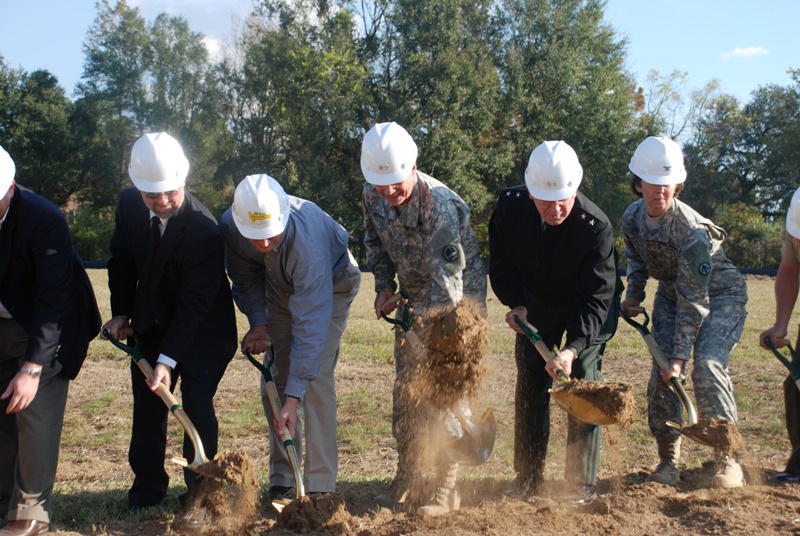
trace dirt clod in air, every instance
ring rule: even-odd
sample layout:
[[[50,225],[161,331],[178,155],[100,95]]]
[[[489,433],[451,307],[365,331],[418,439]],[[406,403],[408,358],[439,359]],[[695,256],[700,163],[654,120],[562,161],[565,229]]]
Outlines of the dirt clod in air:
[[[329,493],[319,495],[305,496],[294,500],[286,505],[278,517],[275,528],[301,533],[341,535],[355,534],[352,525],[352,518],[347,511],[344,499],[340,495]]]
[[[234,535],[242,533],[257,520],[259,489],[253,463],[242,450],[223,453],[202,467],[204,476],[195,494],[188,499],[186,505],[176,518],[174,529],[180,533],[189,534],[209,534]]]
[[[636,411],[635,399],[633,395],[631,386],[623,383],[579,380],[575,379],[553,390],[552,395],[560,405],[563,398],[574,397],[587,402],[589,406],[603,414],[611,422],[607,423],[625,425],[632,423],[635,417]]]
[[[478,394],[486,371],[483,362],[488,340],[487,336],[488,325],[478,304],[468,299],[462,299],[456,307],[445,307],[433,309],[419,319],[419,327],[417,332],[427,351],[427,359],[421,363],[420,377],[415,386],[419,392],[416,398],[423,399],[441,409],[447,409],[463,398],[473,398]]]
[[[407,511],[413,511],[430,499],[432,488],[425,480],[424,470],[447,462],[445,450],[448,443],[454,417],[443,419],[443,412],[459,404],[463,412],[466,400],[474,399],[479,391],[486,371],[483,360],[487,345],[488,326],[479,305],[472,300],[464,299],[456,307],[440,307],[427,310],[417,315],[412,332],[406,334],[405,344],[411,344],[410,353],[416,357],[401,372],[395,385],[396,396],[394,433],[398,440],[398,472],[395,485],[391,490],[399,507]],[[415,336],[419,339],[419,346],[411,342]]]
[[[744,449],[744,441],[735,424],[725,419],[701,419],[695,424],[686,426],[682,428],[681,432],[685,435],[691,438],[695,438],[701,442],[716,449],[725,454],[740,452]]]

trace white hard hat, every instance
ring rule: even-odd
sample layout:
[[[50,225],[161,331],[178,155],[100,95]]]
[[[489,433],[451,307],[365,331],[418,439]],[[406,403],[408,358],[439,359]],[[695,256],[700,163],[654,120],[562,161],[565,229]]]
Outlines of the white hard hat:
[[[150,133],[141,136],[135,143],[131,152],[131,160],[129,166],[129,175],[136,188],[143,192],[163,192],[176,190],[184,185],[188,173],[189,163],[178,141],[167,133],[162,132],[154,134]]]
[[[687,173],[682,152],[678,144],[668,137],[658,137],[650,136],[645,139],[636,149],[628,166],[631,172],[647,183],[658,185],[670,185],[683,183],[686,179]]]
[[[583,169],[574,150],[565,141],[545,141],[532,151],[525,173],[525,182],[531,197],[545,201],[558,201],[574,196],[581,182],[583,174]]]
[[[15,176],[15,165],[9,154],[0,145],[0,197],[5,196]]]
[[[248,239],[260,240],[272,238],[282,233],[285,229],[290,213],[287,195],[281,185],[273,178],[265,174],[256,174],[245,177],[235,189],[232,211],[233,220],[240,233]]]
[[[361,167],[364,177],[369,183],[380,186],[395,184],[401,182],[409,176],[417,158],[418,152],[417,146],[406,130],[395,122],[376,124],[365,136],[362,143],[361,160]]]
[[[787,212],[786,225],[787,232],[795,238],[800,238],[800,188],[798,188],[793,195]]]

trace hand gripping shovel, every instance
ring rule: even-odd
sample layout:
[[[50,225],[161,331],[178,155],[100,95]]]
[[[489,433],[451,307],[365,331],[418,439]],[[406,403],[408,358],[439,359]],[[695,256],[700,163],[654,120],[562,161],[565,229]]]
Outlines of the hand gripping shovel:
[[[212,469],[211,462],[206,456],[201,439],[197,430],[180,404],[165,384],[159,383],[157,389],[157,393],[182,426],[193,444],[195,453],[194,460],[190,463],[183,457],[172,457],[173,462],[202,475],[217,478],[222,477]],[[103,334],[113,345],[129,354],[148,380],[152,381],[154,373],[152,368],[136,345],[132,346],[127,345],[114,338],[107,329],[103,329]]]
[[[560,367],[556,371],[558,386],[550,390],[550,394],[557,404],[569,414],[585,424],[596,425],[617,424],[616,418],[608,414],[585,397],[580,396],[566,389],[572,381]],[[514,316],[515,322],[532,343],[544,360],[549,361],[553,356],[534,326],[518,316]]]
[[[480,421],[476,423],[467,418],[457,403],[450,408],[460,423],[464,432],[463,437],[449,441],[445,445],[448,453],[453,461],[467,465],[476,466],[482,464],[488,459],[492,452],[496,437],[496,423],[492,408],[487,408],[484,412]],[[399,292],[390,298],[389,303],[403,300],[404,305],[402,319],[393,319],[382,313],[382,318],[402,330],[404,337],[418,357],[423,359],[427,359],[427,352],[424,346],[412,328],[409,316],[410,305],[407,298]]]
[[[791,344],[787,343],[791,355],[791,359],[783,355],[776,347],[770,337],[765,337],[765,341],[775,355],[788,370],[793,378],[798,389],[800,390],[800,364],[797,359],[797,354]]]
[[[245,349],[244,354],[250,363],[260,370],[265,380],[267,394],[273,414],[276,418],[280,413],[282,408],[278,391],[271,370],[272,365],[275,360],[275,354],[274,347],[270,344],[269,349],[270,355],[269,360],[266,366],[257,360]],[[287,428],[284,428],[284,432],[280,436],[292,470],[295,482],[295,490],[296,498],[302,498],[305,494],[302,472],[292,436]],[[279,512],[292,501],[287,498],[282,498],[272,501],[272,506]]]

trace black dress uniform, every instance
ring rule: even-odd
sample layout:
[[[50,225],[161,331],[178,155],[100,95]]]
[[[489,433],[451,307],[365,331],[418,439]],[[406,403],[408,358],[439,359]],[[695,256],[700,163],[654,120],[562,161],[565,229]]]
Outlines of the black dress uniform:
[[[578,355],[572,370],[572,377],[589,380],[600,380],[601,362],[606,343],[616,331],[618,298],[622,288],[616,269],[616,257],[612,227],[606,215],[583,194],[577,192],[573,208],[564,222],[557,226],[547,225],[542,219],[525,185],[502,190],[489,224],[490,264],[490,279],[493,290],[501,302],[511,308],[526,306],[528,314],[527,320],[536,327],[547,347],[559,346],[566,332],[564,347],[572,348]],[[525,336],[517,334],[515,351],[518,373],[515,400],[515,444],[514,467],[520,481],[526,481],[535,486],[542,482],[550,428],[549,411],[551,379],[545,369],[545,362]],[[568,445],[577,447],[567,451],[566,479],[579,485],[595,486],[599,461],[600,427],[583,424],[570,416],[568,428]]]

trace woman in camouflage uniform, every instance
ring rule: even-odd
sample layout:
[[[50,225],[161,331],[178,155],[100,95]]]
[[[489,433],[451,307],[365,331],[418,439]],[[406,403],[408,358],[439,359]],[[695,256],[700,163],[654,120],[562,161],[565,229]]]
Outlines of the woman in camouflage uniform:
[[[631,189],[641,198],[630,205],[623,216],[622,229],[626,247],[628,287],[622,306],[624,315],[635,316],[644,310],[639,305],[645,298],[645,286],[649,276],[659,281],[653,306],[653,334],[669,363],[669,369],[661,369],[654,361],[648,388],[648,412],[650,429],[657,441],[660,463],[647,480],[672,485],[681,479],[676,464],[679,458],[681,437],[678,431],[666,426],[665,421],[682,422],[682,406],[677,396],[669,387],[669,377],[680,376],[694,350],[694,364],[691,374],[700,417],[704,419],[725,419],[736,425],[738,418],[733,386],[728,370],[729,354],[741,336],[745,320],[746,288],[743,276],[725,255],[721,244],[726,235],[725,231],[676,198],[683,188],[686,175],[681,149],[673,140],[663,137],[648,137],[637,148],[629,165],[632,174]],[[715,486],[728,488],[743,486],[743,470],[733,457],[718,451],[719,471],[712,481]]]

